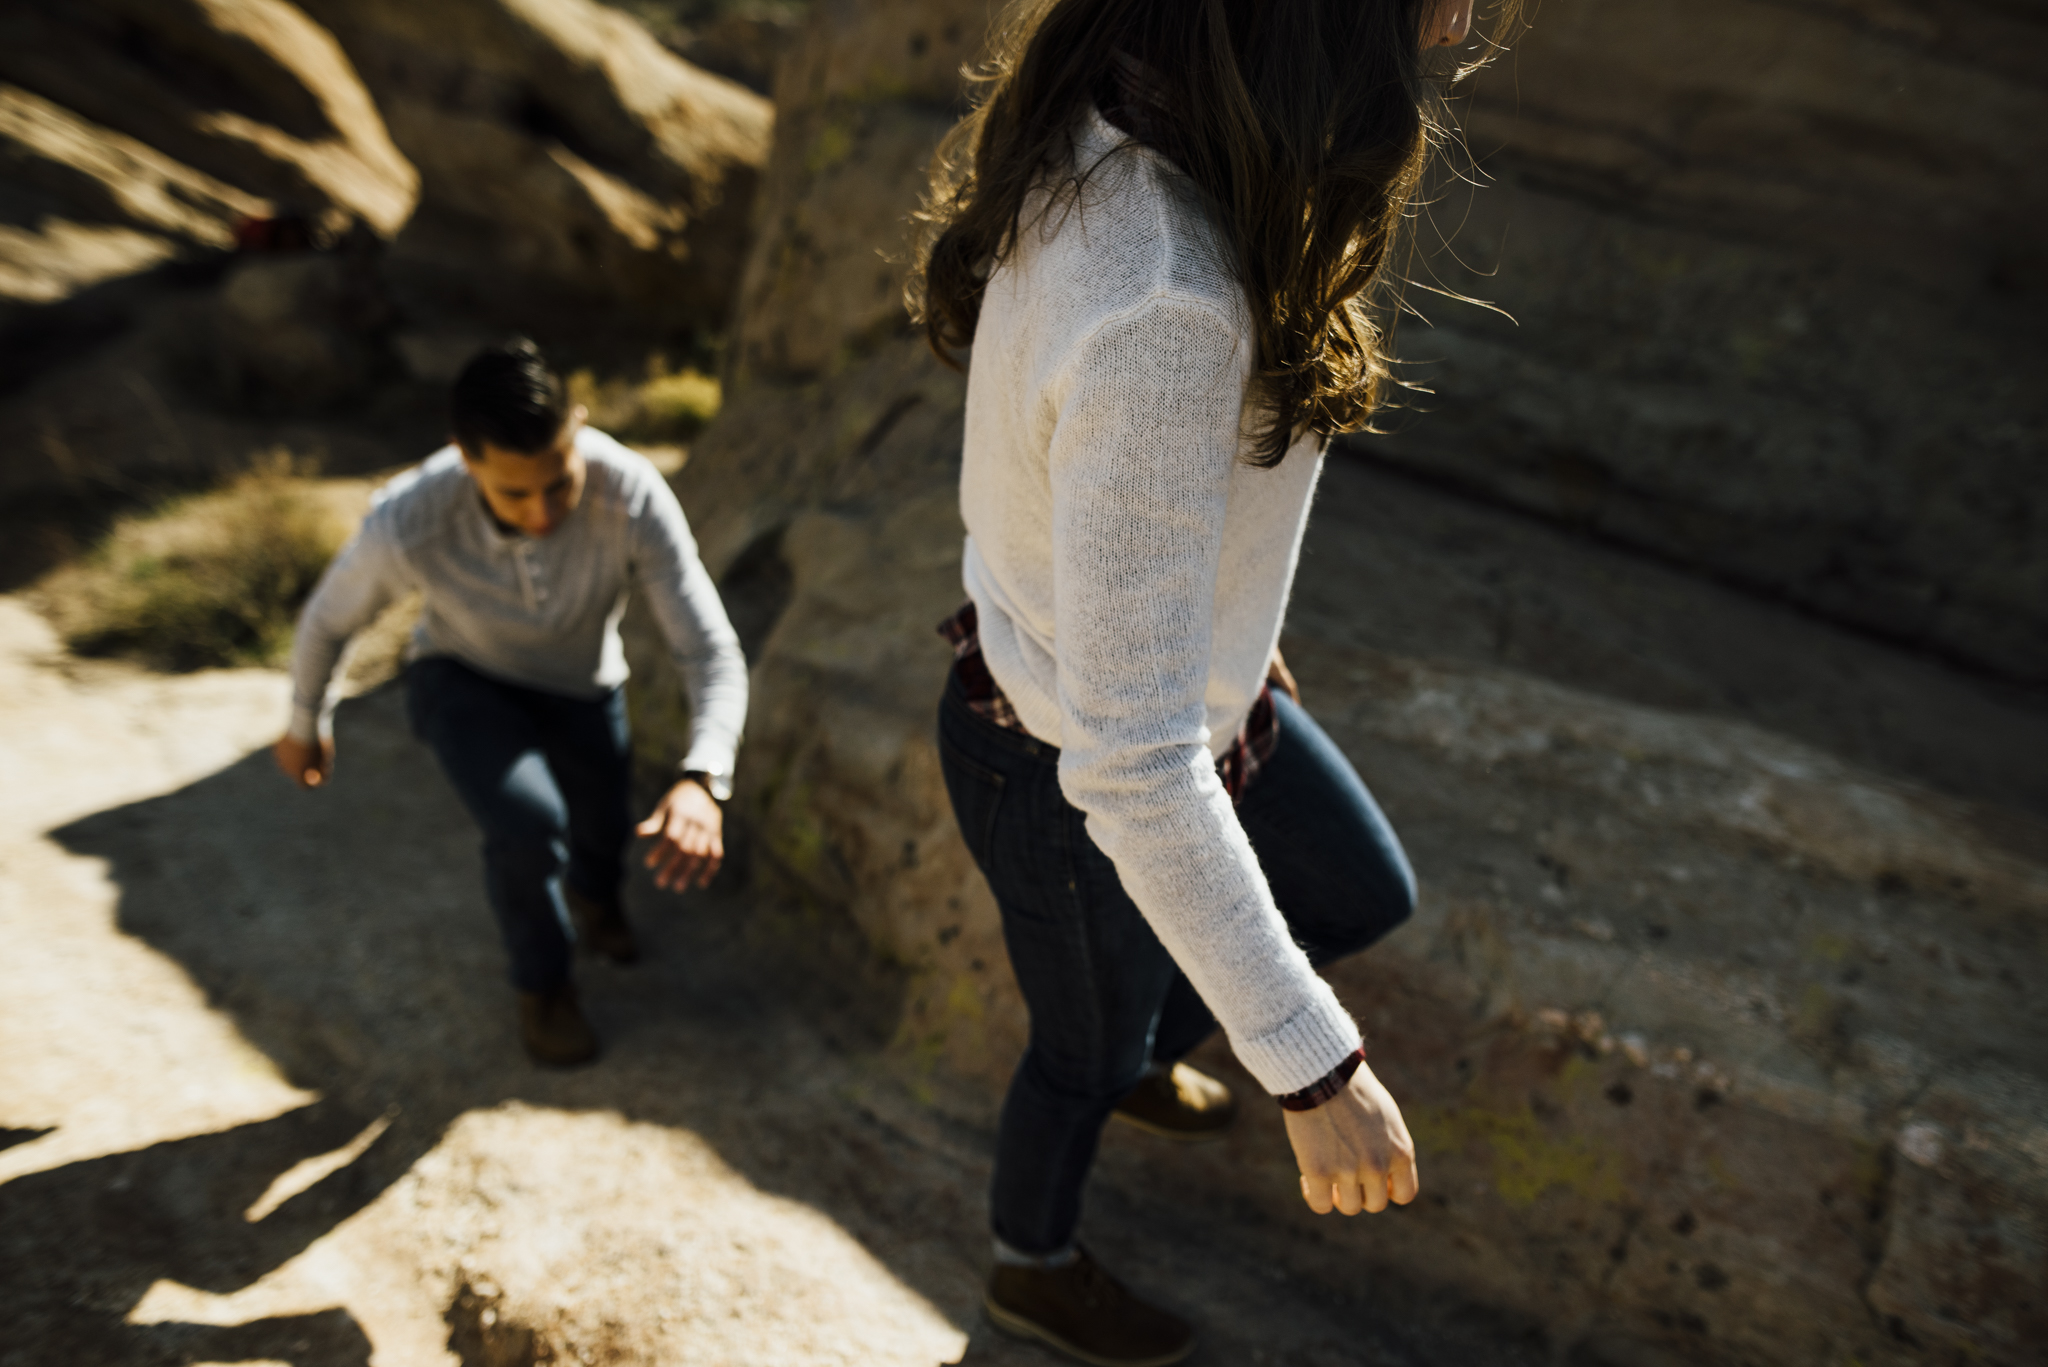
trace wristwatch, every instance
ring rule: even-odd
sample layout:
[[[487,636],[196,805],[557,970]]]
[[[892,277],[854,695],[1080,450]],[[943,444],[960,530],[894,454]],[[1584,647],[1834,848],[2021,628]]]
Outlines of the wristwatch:
[[[681,776],[682,780],[695,782],[702,789],[716,802],[722,804],[730,792],[721,794],[714,777],[710,772],[699,770],[684,770]]]

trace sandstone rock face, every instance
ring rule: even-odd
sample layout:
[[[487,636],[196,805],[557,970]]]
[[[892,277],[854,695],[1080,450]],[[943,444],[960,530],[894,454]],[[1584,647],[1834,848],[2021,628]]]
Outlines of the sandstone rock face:
[[[961,67],[974,57],[988,19],[986,7],[954,0],[889,0],[872,4],[818,0],[810,23],[780,66],[776,84],[777,137],[763,192],[759,233],[746,267],[731,343],[737,379],[816,377],[905,328],[900,301],[907,215],[917,204],[932,147],[961,112]]]
[[[141,143],[196,171],[296,212],[358,217],[382,234],[394,233],[413,211],[418,175],[394,147],[375,106],[333,36],[285,0],[98,0],[77,4],[23,0],[0,17],[0,78]]]
[[[1495,186],[1475,196],[1451,193],[1434,213],[1439,225],[1464,224],[1455,252],[1436,252],[1420,274],[1498,304],[1512,320],[1417,295],[1436,327],[1407,328],[1400,349],[1437,393],[1394,439],[1363,443],[1373,455],[1776,593],[1867,629],[2036,683],[2048,678],[2048,543],[2040,535],[2048,412],[2037,377],[2048,370],[2048,263],[2038,226],[2048,207],[2048,29],[2037,9],[1978,3],[1785,4],[1755,0],[1700,5],[1581,2],[1541,6],[1513,56],[1475,79],[1467,122],[1472,150]]]
[[[393,0],[311,0],[306,9],[335,31],[389,119],[395,141],[423,170],[421,209],[396,243],[396,259],[476,279],[479,298],[501,293],[506,278],[686,326],[722,326],[739,272],[756,173],[767,152],[772,115],[768,103],[740,86],[698,70],[669,53],[632,19],[591,0],[468,0],[425,6]]]
[[[365,390],[374,380],[385,357],[381,335],[391,320],[391,306],[378,281],[373,260],[363,255],[303,253],[243,260],[222,283],[213,320],[222,391],[236,400],[259,407],[319,408]]]
[[[91,531],[103,507],[193,485],[280,443],[344,471],[382,467],[438,438],[439,387],[477,344],[507,329],[612,339],[616,348],[711,340],[731,312],[756,173],[767,152],[770,108],[764,99],[675,59],[626,14],[588,0],[474,0],[428,5],[342,0],[295,6],[283,0],[30,0],[0,8],[0,479],[12,501],[0,533],[0,581],[35,572]]]
[[[708,333],[724,324],[738,279],[756,173],[767,152],[771,107],[757,95],[675,58],[630,17],[591,0],[474,0],[426,6],[383,0],[286,0],[37,3],[0,16],[0,82],[11,83],[0,125],[11,164],[8,288],[13,298],[40,303],[198,247],[226,247],[236,217],[291,212],[337,234],[353,219],[399,244],[395,261],[458,278],[457,304],[496,306],[495,326],[519,326],[535,303],[628,309],[637,322]]]
[[[17,87],[0,86],[0,136],[4,141],[8,222],[0,225],[0,297],[34,305],[59,300],[88,285],[154,265],[184,248],[223,249],[231,244],[234,219],[266,211],[267,203],[170,159],[144,143],[81,119],[75,114]]]
[[[1746,668],[1697,642],[1692,687],[1642,654],[1656,642],[1622,627],[1566,662],[1544,636],[1568,610],[1478,614],[1456,577],[1494,543],[1554,534],[1384,476],[1342,454],[1332,459],[1284,643],[1314,710],[1372,784],[1409,845],[1425,889],[1417,920],[1331,977],[1362,1022],[1422,1145],[1425,1196],[1415,1209],[1374,1221],[1318,1222],[1300,1210],[1277,1116],[1255,1104],[1227,1144],[1182,1155],[1110,1144],[1099,1179],[1174,1202],[1210,1202],[1298,1236],[1284,1260],[1299,1275],[1446,1289],[1539,1326],[1561,1361],[1671,1363],[2027,1361],[2044,1328],[2029,1288],[2048,1278],[2048,1022],[2031,987],[2047,967],[2048,849],[2039,784],[1993,760],[1932,762],[1918,716],[1997,717],[2020,754],[2043,752],[2039,702],[1928,665],[1731,591],[1594,547],[1602,581],[1632,579],[1642,614],[1716,634],[1738,658],[1757,640],[1806,640],[1761,677],[1778,695],[1752,707]],[[955,491],[962,385],[906,334],[880,254],[900,251],[919,135],[934,141],[944,121],[906,32],[945,33],[936,5],[903,16],[824,3],[781,79],[778,137],[742,303],[732,396],[678,482],[707,558],[733,598],[772,604],[748,633],[756,699],[736,798],[764,885],[787,894],[790,950],[850,923],[885,965],[899,1063],[928,1079],[936,1105],[986,1127],[1026,1028],[989,895],[955,835],[930,736],[948,652],[932,628],[960,599]],[[1586,347],[1603,308],[1638,306],[1618,282],[1592,292],[1573,242],[1648,231],[1620,213],[1574,205],[1588,223],[1544,261],[1539,287],[1582,308]],[[1492,440],[1457,469],[1490,490],[1491,451],[1519,449],[1482,420],[1515,402],[1542,414],[1532,381],[1471,416],[1419,418],[1380,458]],[[1750,510],[1825,504],[1830,468],[1796,465],[1728,480]],[[1484,568],[1489,591],[1540,603],[1591,591],[1532,560]],[[1692,318],[1673,302],[1632,346],[1687,356]],[[1847,404],[1867,391],[1827,364],[1809,382]],[[1729,72],[1731,102],[1782,87]],[[1755,278],[1716,276],[1736,311]],[[1798,699],[1832,697],[1835,717],[1804,712]],[[982,12],[964,4],[943,11],[971,31]],[[1442,350],[1461,365],[1480,345],[1452,340]],[[1678,463],[1643,435],[1628,450]],[[1368,576],[1383,556],[1413,573]]]

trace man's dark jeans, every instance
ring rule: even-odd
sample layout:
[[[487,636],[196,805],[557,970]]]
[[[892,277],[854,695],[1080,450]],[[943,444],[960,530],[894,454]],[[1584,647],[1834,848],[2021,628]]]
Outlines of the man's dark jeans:
[[[1124,890],[1112,863],[1086,834],[1083,815],[1059,791],[1057,749],[977,716],[966,704],[956,679],[950,679],[938,722],[942,767],[960,830],[998,900],[1011,964],[1030,1010],[1030,1042],[1011,1083],[1000,1121],[992,1197],[993,1231],[1007,1244],[1029,1254],[1055,1253],[1073,1242],[1084,1184],[1104,1122],[1149,1065],[1181,1059],[1215,1029],[1215,1021]],[[1408,917],[1415,901],[1414,876],[1397,838],[1352,766],[1303,709],[1277,692],[1279,745],[1244,795],[1238,813],[1293,934],[1319,966],[1370,945]]]
[[[623,688],[595,700],[572,698],[495,681],[446,656],[414,661],[406,671],[408,712],[413,730],[433,751],[482,832],[487,894],[511,961],[511,981],[521,991],[547,992],[565,985],[571,972],[571,932],[562,891],[563,879],[583,895],[605,902],[618,897],[624,852],[632,834],[630,799],[631,752]]]

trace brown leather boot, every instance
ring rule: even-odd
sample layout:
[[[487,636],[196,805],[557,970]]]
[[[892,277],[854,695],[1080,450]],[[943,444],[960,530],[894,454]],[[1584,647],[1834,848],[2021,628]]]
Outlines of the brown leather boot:
[[[637,943],[618,900],[599,901],[565,886],[565,896],[578,930],[578,942],[616,963],[631,964],[640,958]]]
[[[566,985],[551,992],[539,993],[519,992],[518,997],[522,1041],[530,1057],[540,1064],[563,1067],[575,1066],[592,1060],[598,1053],[598,1039],[581,1010],[573,987]]]
[[[1192,1329],[1177,1317],[1139,1299],[1095,1263],[1085,1249],[1077,1249],[1073,1262],[1058,1268],[1019,1267],[999,1263],[991,1273],[984,1299],[986,1313],[996,1328],[1012,1336],[1039,1341],[1094,1367],[1162,1367],[1184,1360],[1196,1346]]]
[[[1151,1073],[1118,1103],[1114,1117],[1154,1135],[1181,1142],[1196,1143],[1220,1138],[1234,1121],[1239,1104],[1227,1085],[1184,1063],[1175,1063],[1170,1070]]]

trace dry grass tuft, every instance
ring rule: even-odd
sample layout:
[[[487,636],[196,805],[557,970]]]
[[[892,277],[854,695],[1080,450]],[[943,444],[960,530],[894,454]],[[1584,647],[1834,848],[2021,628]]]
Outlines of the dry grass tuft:
[[[288,653],[295,616],[326,565],[358,523],[369,487],[361,481],[322,481],[278,451],[218,491],[175,499],[149,513],[122,517],[90,555],[43,578],[33,595],[73,650],[87,655],[122,655],[170,671],[279,662]]]
[[[702,430],[716,415],[723,399],[718,379],[690,370],[652,379],[641,387],[642,423],[649,436],[689,437]]]
[[[723,399],[719,380],[689,367],[670,372],[660,356],[650,363],[646,377],[638,382],[624,378],[599,379],[591,370],[577,370],[566,379],[570,398],[588,408],[593,425],[633,444],[686,442],[696,435],[717,415]]]

